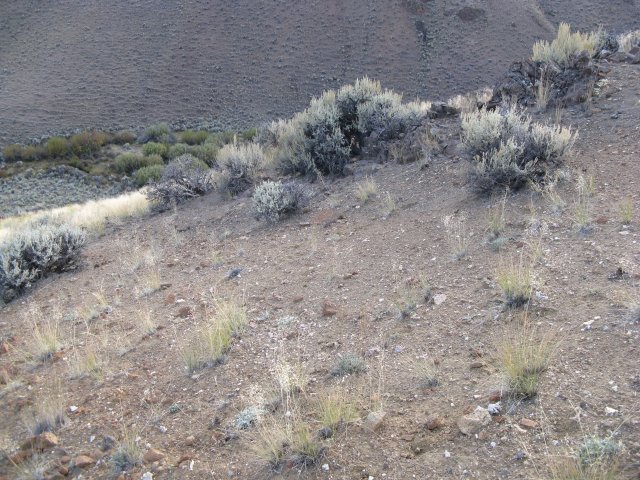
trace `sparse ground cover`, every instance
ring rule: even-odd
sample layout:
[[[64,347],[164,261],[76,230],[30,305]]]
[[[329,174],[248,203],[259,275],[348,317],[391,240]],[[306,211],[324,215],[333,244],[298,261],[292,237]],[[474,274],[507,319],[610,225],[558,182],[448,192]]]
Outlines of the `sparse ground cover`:
[[[459,478],[635,478],[640,460],[638,282],[637,155],[638,66],[617,64],[609,76],[609,87],[587,113],[579,106],[565,109],[562,122],[580,131],[579,139],[563,160],[564,180],[486,197],[476,195],[468,174],[475,164],[461,140],[460,117],[433,120],[440,147],[423,151],[429,162],[377,162],[357,153],[346,162],[352,174],[319,180],[308,188],[306,208],[290,212],[277,183],[260,183],[261,176],[276,170],[259,151],[230,146],[224,165],[241,165],[229,172],[248,190],[216,188],[155,214],[112,227],[83,247],[80,269],[48,277],[0,312],[0,395],[7,412],[0,424],[4,460],[0,472],[12,479],[54,471],[63,476],[139,478],[148,471],[156,478]],[[210,172],[189,158],[168,180],[184,179],[183,172]],[[588,208],[589,229],[581,229],[575,213]],[[247,157],[266,167],[244,176]],[[542,124],[558,118],[551,112],[531,114]],[[497,249],[490,241],[504,239]]]

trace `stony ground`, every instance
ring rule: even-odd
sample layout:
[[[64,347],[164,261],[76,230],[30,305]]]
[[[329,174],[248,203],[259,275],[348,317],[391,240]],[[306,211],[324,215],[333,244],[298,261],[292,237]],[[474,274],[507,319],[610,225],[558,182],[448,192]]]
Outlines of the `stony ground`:
[[[126,478],[139,478],[148,470],[156,478],[253,478],[393,479],[422,478],[550,478],[549,463],[568,454],[589,436],[609,437],[625,445],[620,460],[626,478],[637,478],[640,471],[639,326],[629,307],[640,303],[639,193],[638,135],[640,67],[619,64],[610,74],[608,86],[589,108],[575,107],[562,112],[562,121],[579,129],[581,135],[567,166],[571,176],[553,198],[525,190],[506,198],[504,244],[498,251],[487,244],[488,219],[498,200],[474,196],[466,182],[469,164],[458,144],[458,120],[440,121],[436,129],[447,148],[426,164],[376,164],[365,158],[354,164],[354,176],[312,185],[309,211],[271,227],[252,219],[249,197],[225,200],[213,193],[176,209],[112,229],[86,247],[80,270],[43,281],[33,291],[0,311],[0,335],[8,352],[1,355],[3,417],[0,421],[2,448],[12,455],[29,434],[25,425],[42,402],[59,403],[67,418],[55,431],[56,438],[28,468],[48,465],[73,478],[109,478],[115,449],[130,438],[147,454],[146,463],[133,468]],[[360,419],[326,443],[325,454],[316,466],[287,468],[276,475],[254,453],[259,426],[237,429],[238,413],[277,392],[274,369],[285,361],[306,371],[309,381],[293,412],[313,425],[313,401],[328,392],[338,392],[356,403]],[[505,308],[495,275],[500,266],[532,257],[536,284],[528,317],[543,332],[554,334],[561,343],[535,399],[518,403],[503,397],[501,411],[478,434],[464,435],[457,424],[462,415],[496,401],[504,387],[496,351],[522,316]],[[246,304],[249,326],[234,343],[225,363],[187,375],[179,352],[223,298]],[[58,319],[63,351],[45,364],[29,360],[34,321]],[[591,228],[585,235],[577,228],[575,182],[580,174],[594,176],[596,189],[588,204]],[[73,374],[74,358],[92,348],[102,364],[98,374],[81,377]],[[338,359],[352,353],[367,364],[363,373],[337,378],[330,374]],[[465,255],[455,259],[460,246],[444,227],[443,218],[452,214],[462,227]],[[357,184],[368,177],[377,183],[379,193],[366,203],[353,197]],[[630,225],[621,224],[619,206],[628,198],[636,208]],[[382,410],[387,415],[374,433],[367,429],[369,412]],[[418,307],[403,318],[398,312],[412,294]],[[430,362],[438,384],[425,385],[424,362]],[[286,406],[281,406],[263,420],[286,418]],[[20,470],[4,462],[0,471],[10,478]],[[429,284],[434,301],[424,301],[422,283]]]
[[[0,145],[80,128],[137,128],[161,121],[183,123],[204,122],[208,127],[249,128],[274,117],[287,116],[307,106],[310,97],[367,75],[381,81],[385,87],[404,93],[406,97],[441,100],[461,91],[469,91],[493,83],[514,59],[528,56],[534,40],[553,37],[558,22],[566,21],[583,30],[601,25],[614,32],[640,27],[640,3],[627,0],[612,0],[605,5],[595,0],[554,1],[516,0],[370,0],[365,2],[319,1],[221,1],[185,0],[170,3],[160,0],[74,1],[42,2],[35,0],[0,2]]]

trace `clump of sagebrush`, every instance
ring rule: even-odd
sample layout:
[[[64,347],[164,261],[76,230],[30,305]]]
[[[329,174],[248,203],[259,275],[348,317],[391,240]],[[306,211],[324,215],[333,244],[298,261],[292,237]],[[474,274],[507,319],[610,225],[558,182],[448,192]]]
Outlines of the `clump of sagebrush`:
[[[203,144],[207,140],[209,133],[204,130],[195,131],[191,130],[186,130],[180,133],[180,140],[184,143],[190,145],[196,145]]]
[[[549,62],[553,61],[562,66],[566,65],[570,57],[585,52],[592,57],[597,53],[600,44],[604,36],[604,32],[600,30],[588,33],[572,32],[569,24],[562,22],[559,26],[556,38],[550,43],[543,40],[536,42],[533,47],[533,54],[532,59],[536,61]]]
[[[462,115],[462,140],[467,150],[474,158],[474,167],[471,173],[471,181],[479,192],[487,193],[504,188],[518,189],[529,182],[542,182],[549,169],[560,165],[577,138],[577,133],[573,133],[570,128],[559,126],[550,126],[532,122],[530,117],[526,115],[516,105],[492,110],[483,109]]]
[[[119,155],[115,158],[114,168],[119,173],[129,175],[133,174],[136,171],[141,168],[152,165],[160,165],[164,163],[161,157],[158,155],[143,156],[136,153],[127,152]]]
[[[264,219],[270,222],[275,222],[286,216],[294,213],[300,210],[306,200],[306,196],[302,186],[291,182],[286,183],[269,181],[266,181],[256,187],[253,196],[253,206],[255,213],[256,219]]]
[[[94,154],[100,150],[109,140],[109,136],[107,133],[95,130],[85,130],[85,131],[72,135],[69,140],[73,153],[79,156]]]
[[[145,130],[138,140],[140,144],[141,143],[155,142],[160,143],[171,144],[175,143],[176,139],[175,133],[171,129],[168,124],[164,123],[160,123],[151,126]]]
[[[622,445],[614,441],[610,438],[602,438],[595,436],[586,439],[576,450],[572,455],[563,457],[551,467],[553,480],[614,480],[619,479],[622,472],[618,464],[617,459],[622,450]]]
[[[352,374],[356,374],[364,372],[366,369],[366,364],[363,359],[356,355],[352,353],[348,353],[340,358],[336,364],[331,371],[332,376],[344,376]]]
[[[85,242],[85,235],[83,231],[75,227],[46,220],[40,220],[26,226],[14,235],[0,244],[0,296],[9,299],[23,291],[29,285],[53,272],[61,272],[70,268],[76,261]]]
[[[186,154],[175,159],[166,166],[159,181],[149,187],[147,194],[148,199],[161,208],[165,208],[174,203],[179,203],[185,200],[206,194],[213,188],[213,183],[210,170],[206,164],[200,160],[188,154]]]
[[[48,156],[60,158],[65,156],[69,154],[70,148],[69,141],[65,138],[56,136],[48,139],[46,143],[46,149]]]
[[[149,142],[144,144],[142,148],[143,152],[145,156],[158,155],[162,157],[166,157],[169,149],[167,145],[162,143],[153,142]]]
[[[218,153],[217,159],[218,163],[223,170],[224,180],[223,185],[220,187],[232,195],[236,195],[250,188],[255,182],[259,170],[263,165],[265,161],[264,153],[261,147],[256,144],[238,144],[234,143],[223,146]]]
[[[389,91],[383,91],[378,82],[363,78],[336,91],[330,90],[323,93],[320,97],[312,99],[309,107],[289,120],[278,120],[267,126],[262,127],[257,136],[259,142],[267,147],[274,147],[276,161],[284,173],[335,175],[342,175],[350,157],[359,152],[364,138],[375,132],[380,140],[392,140],[419,124],[427,113],[428,104],[419,102],[402,104],[402,96]]]
[[[164,171],[164,165],[160,164],[156,164],[152,165],[146,166],[135,171],[134,176],[137,185],[141,187],[151,183],[158,182],[161,178]]]

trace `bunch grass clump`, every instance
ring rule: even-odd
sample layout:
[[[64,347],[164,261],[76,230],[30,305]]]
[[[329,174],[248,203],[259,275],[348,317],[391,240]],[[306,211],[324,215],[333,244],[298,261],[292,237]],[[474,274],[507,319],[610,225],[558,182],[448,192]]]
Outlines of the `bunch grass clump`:
[[[505,305],[510,308],[518,308],[528,304],[532,293],[532,272],[530,266],[525,264],[522,256],[519,261],[514,263],[513,260],[509,265],[501,267],[497,273],[497,281],[503,293]]]
[[[159,155],[144,156],[134,153],[129,152],[127,153],[123,153],[117,156],[115,160],[114,167],[117,172],[123,174],[130,175],[141,168],[152,165],[160,165],[165,164]]]
[[[523,322],[508,332],[499,347],[499,363],[505,377],[509,391],[512,395],[522,398],[532,398],[537,394],[542,376],[546,372],[552,361],[556,352],[558,345],[554,335],[550,333],[541,333],[537,327],[531,325],[526,318]]]
[[[181,142],[182,142],[188,145],[199,145],[204,143],[207,139],[209,135],[208,131],[202,130],[197,131],[191,130],[185,130],[179,134]]]
[[[542,182],[550,169],[559,166],[574,144],[577,136],[570,128],[557,125],[550,126],[532,122],[530,117],[514,106],[492,110],[482,109],[462,115],[462,140],[467,150],[474,157],[474,165],[471,175],[471,182],[480,193],[489,193],[504,188],[518,189],[530,182]]]
[[[57,158],[61,158],[67,156],[70,152],[70,147],[69,142],[66,138],[57,136],[48,139],[46,143],[46,149],[48,157]]]
[[[640,30],[635,30],[619,35],[616,39],[618,43],[620,53],[621,52],[628,52],[635,47],[640,47]]]
[[[571,56],[586,52],[592,57],[597,53],[597,49],[603,36],[603,32],[600,30],[588,33],[572,32],[569,24],[562,22],[559,26],[556,38],[550,43],[543,40],[536,42],[533,47],[533,54],[532,58],[534,61],[551,62],[555,62],[561,66],[565,66]]]
[[[305,202],[306,198],[304,191],[300,185],[292,182],[285,183],[279,182],[266,181],[256,187],[253,196],[253,206],[255,213],[256,219],[264,219],[270,222],[276,222],[284,217],[299,211]]]

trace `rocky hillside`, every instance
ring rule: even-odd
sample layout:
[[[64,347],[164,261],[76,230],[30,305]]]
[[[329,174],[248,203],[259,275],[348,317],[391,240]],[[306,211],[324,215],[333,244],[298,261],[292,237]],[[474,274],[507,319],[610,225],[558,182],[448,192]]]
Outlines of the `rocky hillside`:
[[[71,1],[44,2],[25,0],[0,3],[0,145],[78,128],[137,127],[160,121],[206,122],[211,127],[239,128],[252,126],[264,120],[289,115],[307,104],[310,96],[368,75],[408,97],[440,98],[492,84],[513,59],[529,55],[531,45],[537,38],[551,38],[559,21],[568,21],[577,28],[589,29],[599,24],[615,32],[640,26],[640,4],[627,0],[613,0],[603,7],[601,2],[589,0],[555,2],[528,0],[469,1],[465,0],[369,0],[365,2],[320,1],[186,0],[171,3],[160,0]]]

